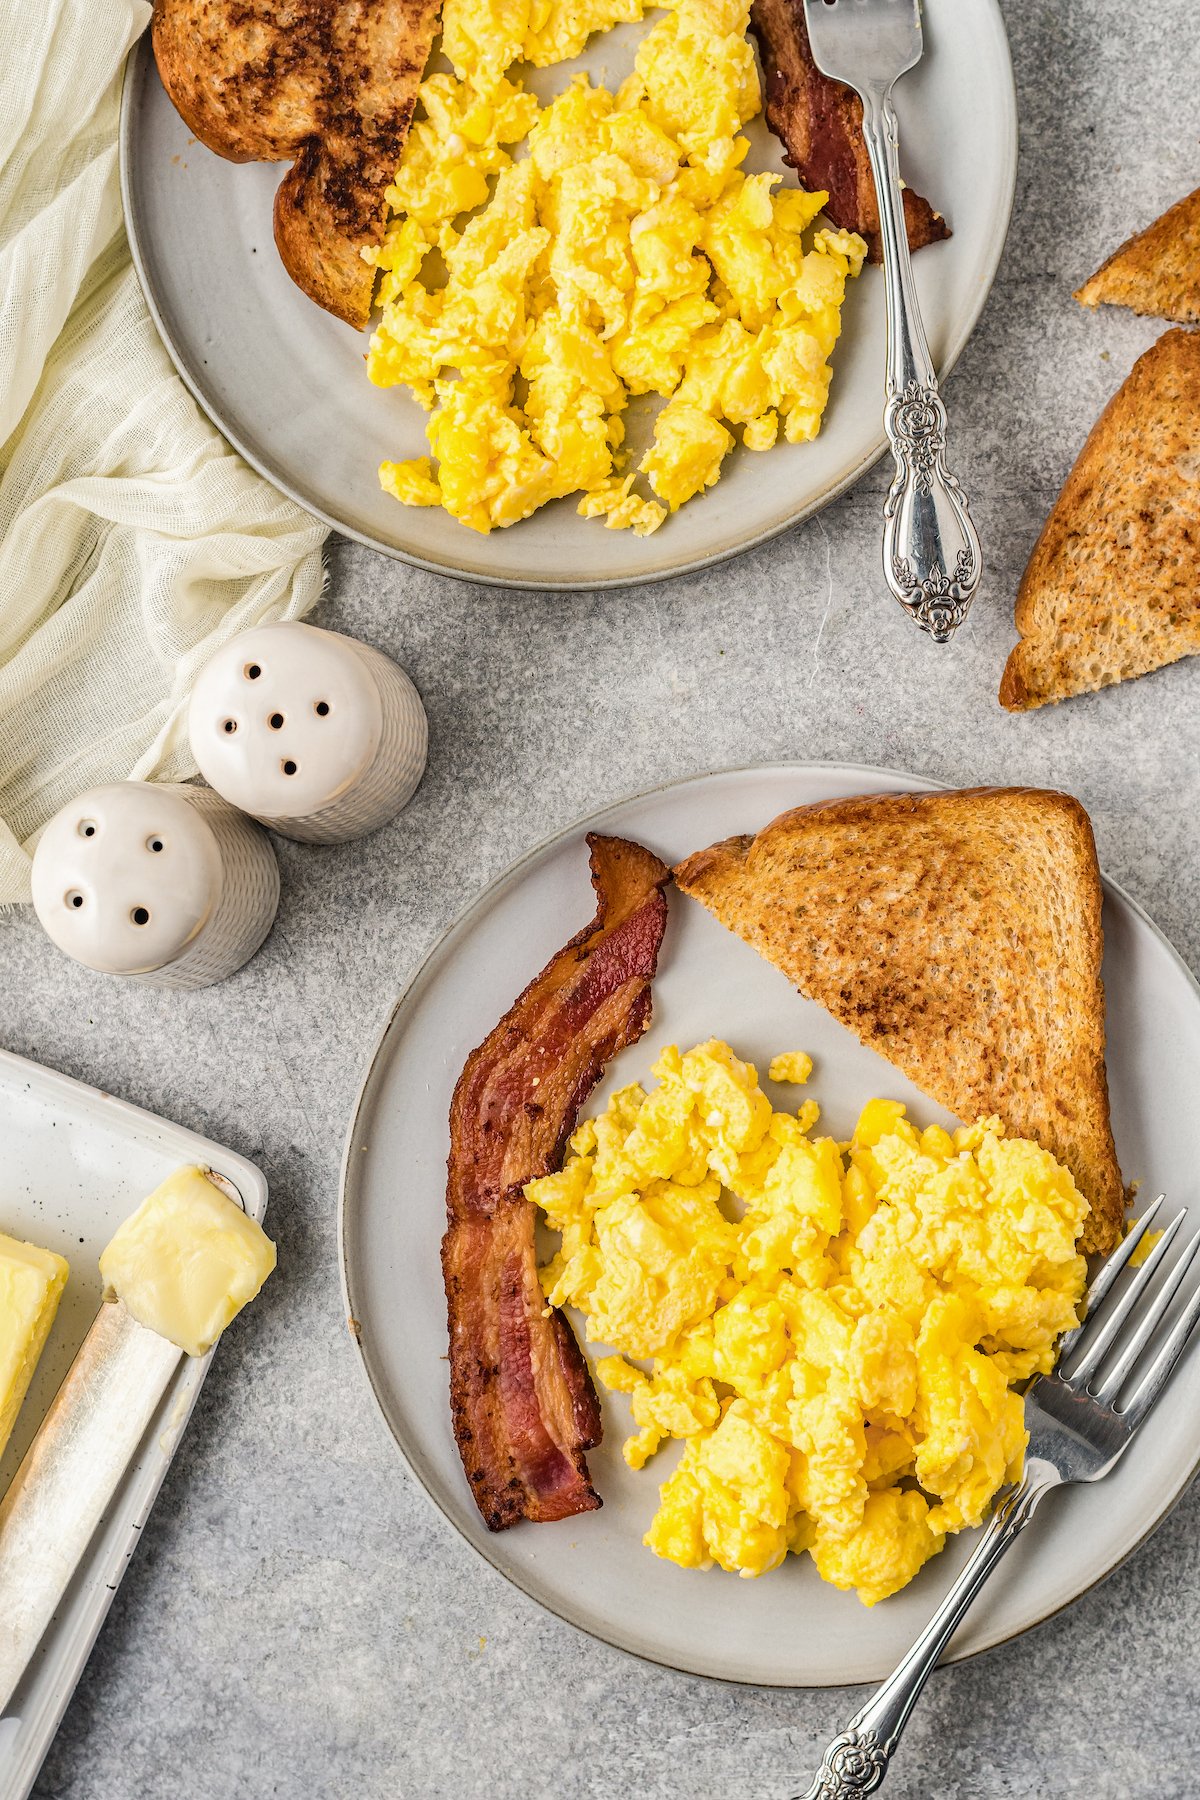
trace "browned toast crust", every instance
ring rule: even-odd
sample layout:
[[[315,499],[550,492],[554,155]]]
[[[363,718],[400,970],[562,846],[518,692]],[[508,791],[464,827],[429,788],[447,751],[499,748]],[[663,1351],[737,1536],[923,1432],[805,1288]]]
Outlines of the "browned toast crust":
[[[186,124],[208,148],[231,161],[293,161],[275,199],[276,246],[291,277],[321,306],[360,330],[369,323],[376,270],[361,254],[382,239],[387,210],[385,194],[398,165],[437,24],[439,0],[155,0],[151,37],[161,80]]]
[[[1018,589],[1014,620],[1021,639],[1008,658],[998,695],[1008,710],[1026,710],[1142,675],[1200,650],[1200,333],[1169,330],[1140,358],[1095,425],[1045,523]]]
[[[983,789],[915,795],[877,795],[818,803],[783,814],[755,837],[732,838],[689,857],[675,870],[677,884],[933,1098],[965,1121],[997,1113],[1014,1133],[1033,1138],[1067,1164],[1092,1207],[1083,1240],[1088,1251],[1110,1250],[1121,1235],[1125,1199],[1111,1132],[1106,1074],[1100,878],[1088,815],[1076,800],[1062,793],[1026,789]]]
[[[1195,189],[1137,235],[1124,242],[1074,294],[1078,302],[1092,309],[1102,304],[1122,305],[1141,315],[1157,316],[1184,324],[1200,322],[1200,188]]]

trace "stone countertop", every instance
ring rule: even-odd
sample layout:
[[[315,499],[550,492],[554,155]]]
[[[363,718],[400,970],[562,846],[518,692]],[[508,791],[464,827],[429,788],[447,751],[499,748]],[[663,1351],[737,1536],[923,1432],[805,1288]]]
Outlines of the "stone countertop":
[[[993,295],[947,390],[956,446],[990,564],[985,588],[951,650],[933,647],[881,593],[876,561],[883,465],[812,523],[710,573],[635,591],[545,597],[459,585],[335,541],[322,623],[351,630],[396,656],[416,679],[431,717],[431,766],[414,804],[375,838],[331,850],[279,843],[285,890],[278,925],[261,955],[227,985],[181,1000],[91,977],[53,952],[28,914],[0,925],[0,1042],[222,1140],[259,1161],[270,1180],[280,1273],[229,1338],[35,1791],[46,1800],[351,1800],[530,1800],[768,1800],[795,1792],[861,1693],[738,1690],[641,1664],[549,1617],[473,1556],[417,1488],[376,1415],[344,1325],[336,1262],[335,1212],[340,1148],[365,1057],[394,995],[440,930],[480,885],[546,833],[630,790],[717,766],[787,757],[883,763],[959,784],[1029,782],[1067,787],[1090,809],[1103,862],[1200,968],[1200,671],[1193,662],[1057,709],[1011,718],[996,703],[1015,586],[1044,515],[1100,407],[1161,327],[1114,310],[1083,314],[1070,291],[1118,241],[1196,184],[1200,56],[1187,0],[1162,0],[1133,14],[1122,0],[1006,0],[1023,130],[1015,218]],[[1196,1793],[1200,1726],[1200,1492],[1192,1490],[1149,1543],[1106,1583],[1021,1640],[934,1677],[886,1790],[896,1800],[1044,1800],[1045,1795],[1180,1797]]]

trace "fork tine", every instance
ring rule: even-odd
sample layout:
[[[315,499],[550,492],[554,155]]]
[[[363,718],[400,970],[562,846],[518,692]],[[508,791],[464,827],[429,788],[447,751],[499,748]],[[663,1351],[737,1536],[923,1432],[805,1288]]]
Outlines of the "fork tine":
[[[1197,1232],[1184,1250],[1133,1334],[1111,1367],[1105,1370],[1102,1384],[1090,1390],[1101,1404],[1111,1405],[1134,1368],[1146,1346],[1166,1315],[1200,1247],[1200,1232]],[[1147,1280],[1161,1261],[1171,1239],[1165,1234],[1144,1266]]]
[[[1152,1224],[1165,1198],[1165,1193],[1160,1193],[1135,1222],[1122,1242],[1105,1261],[1088,1291],[1088,1315],[1093,1316],[1129,1259],[1139,1246],[1147,1230]]]
[[[1141,1424],[1170,1376],[1200,1316],[1200,1285],[1187,1307],[1119,1415],[1127,1424],[1131,1433]],[[1194,1250],[1200,1238],[1198,1233],[1188,1254]]]
[[[1064,1336],[1060,1343],[1058,1360],[1060,1371],[1084,1332],[1095,1319],[1097,1313],[1113,1284],[1138,1246],[1156,1216],[1165,1196],[1161,1192],[1143,1214],[1131,1227],[1127,1235],[1101,1266],[1086,1295],[1087,1310],[1083,1322]]]
[[[1085,1321],[1093,1319],[1120,1273],[1139,1246],[1146,1232],[1153,1222],[1165,1198],[1165,1193],[1159,1193],[1142,1215],[1132,1223],[1126,1236],[1113,1252],[1105,1259],[1086,1293],[1087,1309]],[[1084,1327],[1080,1326],[1062,1342],[1063,1352]]]
[[[1186,1215],[1185,1208],[1168,1226],[1152,1257],[1137,1271],[1121,1296],[1113,1305],[1102,1326],[1085,1332],[1081,1346],[1081,1352],[1068,1371],[1064,1371],[1065,1377],[1072,1385],[1078,1385],[1091,1375],[1123,1329],[1132,1312],[1145,1297],[1147,1281],[1164,1256]]]

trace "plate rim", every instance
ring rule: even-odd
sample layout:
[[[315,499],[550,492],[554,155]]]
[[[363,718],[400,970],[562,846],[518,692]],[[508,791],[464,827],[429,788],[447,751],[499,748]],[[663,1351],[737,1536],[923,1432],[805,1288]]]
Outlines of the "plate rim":
[[[611,812],[680,788],[725,776],[783,772],[808,773],[823,771],[912,782],[912,791],[948,791],[956,785],[950,782],[885,765],[826,759],[800,761],[783,759],[721,766],[662,781],[614,798],[540,839],[487,881],[434,938],[396,997],[369,1052],[352,1107],[341,1158],[336,1221],[339,1271],[343,1303],[358,1366],[370,1392],[376,1415],[408,1471],[436,1513],[470,1551],[538,1607],[589,1638],[639,1662],[646,1662],[692,1679],[712,1681],[731,1686],[795,1692],[873,1684],[836,1679],[786,1682],[701,1672],[644,1650],[635,1650],[574,1617],[531,1590],[517,1574],[489,1552],[491,1540],[477,1544],[464,1533],[438,1500],[391,1420],[363,1350],[352,1296],[347,1235],[352,1162],[362,1114],[384,1047],[410,997],[454,934],[502,887],[527,867],[582,831],[597,828]],[[948,1650],[939,1661],[938,1669],[986,1654],[1035,1631],[1100,1587],[1148,1542],[1177,1506],[1200,1469],[1200,1439],[1192,1459],[1165,1494],[1163,1504],[1141,1534],[1110,1565],[1077,1592],[1020,1627],[966,1647]],[[1200,981],[1177,948],[1144,907],[1101,868],[1102,889],[1121,901],[1147,927],[1200,1001]]]
[[[452,561],[436,561],[348,525],[297,491],[296,487],[241,440],[206,393],[170,332],[143,254],[132,172],[135,132],[135,91],[146,78],[157,78],[150,35],[147,31],[130,49],[122,78],[118,130],[118,164],[123,220],[136,278],[153,323],[175,371],[209,422],[252,469],[286,497],[340,536],[412,567],[462,582],[517,591],[567,593],[637,588],[715,568],[806,523],[855,486],[887,450],[881,410],[878,439],[854,467],[788,516],[728,548],[695,557],[684,556],[667,567],[633,574],[556,581],[530,576],[516,578],[458,566]],[[937,369],[939,381],[946,381],[970,340],[992,290],[1009,235],[1015,202],[1019,144],[1019,109],[1010,44],[1000,0],[983,0],[992,17],[1001,53],[993,65],[993,76],[1007,103],[1002,178],[1007,197],[999,212],[996,232],[981,268],[975,297]]]

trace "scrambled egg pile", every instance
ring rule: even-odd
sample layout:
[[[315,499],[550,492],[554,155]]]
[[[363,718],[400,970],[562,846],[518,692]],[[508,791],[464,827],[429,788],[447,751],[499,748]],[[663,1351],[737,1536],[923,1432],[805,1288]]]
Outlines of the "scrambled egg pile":
[[[683,1055],[669,1047],[654,1066],[658,1088],[627,1087],[574,1133],[564,1169],[525,1187],[563,1243],[541,1277],[550,1304],[575,1304],[587,1315],[588,1337],[620,1352],[597,1365],[604,1384],[629,1396],[638,1433],[625,1445],[626,1461],[640,1469],[666,1439],[684,1439],[684,1455],[665,1485],[645,1543],[674,1563],[760,1574],[807,1549],[823,1578],[873,1604],[906,1584],[952,1531],[979,1524],[998,1488],[1019,1475],[1027,1436],[1016,1383],[1053,1366],[1058,1336],[1076,1324],[1087,1267],[1075,1248],[1087,1208],[1067,1169],[1032,1141],[1007,1138],[994,1118],[950,1134],[936,1125],[917,1133],[899,1103],[876,1099],[865,1105],[848,1145],[812,1135],[819,1109],[807,1099],[796,1114],[773,1111],[752,1067],[715,1039]],[[772,1081],[805,1082],[812,1064],[796,1053],[771,1062]]]
[[[427,437],[435,457],[382,465],[381,484],[407,505],[440,505],[481,533],[522,520],[549,500],[583,490],[579,513],[646,535],[671,511],[716,481],[736,428],[753,450],[815,437],[825,405],[846,280],[860,271],[866,245],[851,232],[818,230],[807,252],[801,240],[828,196],[779,186],[779,176],[739,171],[749,146],[740,128],[762,108],[757,71],[746,35],[749,0],[678,0],[641,41],[633,73],[614,95],[579,77],[545,109],[507,71],[518,60],[544,67],[579,53],[591,32],[642,17],[643,0],[446,0],[442,47],[455,73],[429,76],[389,200],[395,214],[380,249],[382,323],[370,342],[367,373],[378,386],[405,385],[431,414]],[[622,447],[630,396],[662,395],[652,444],[633,470]],[[640,471],[658,499],[634,489]]]

